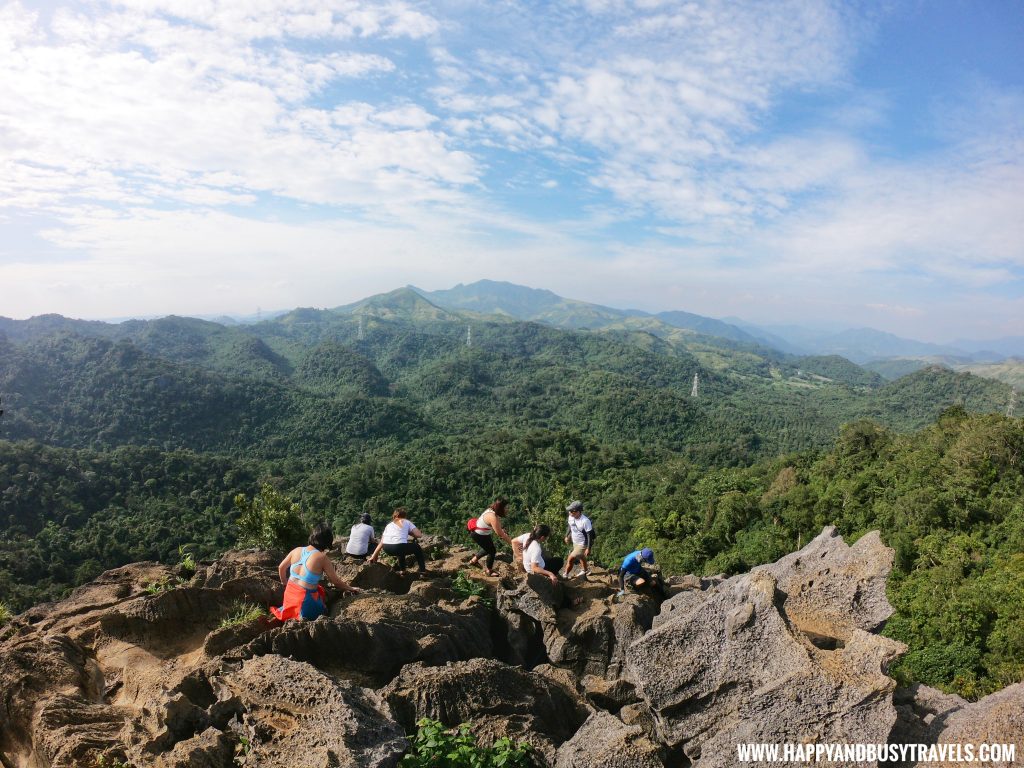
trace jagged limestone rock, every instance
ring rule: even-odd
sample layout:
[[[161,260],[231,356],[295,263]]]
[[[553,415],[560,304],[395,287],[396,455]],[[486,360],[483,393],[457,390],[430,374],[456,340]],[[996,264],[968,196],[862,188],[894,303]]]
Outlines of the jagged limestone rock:
[[[329,676],[309,664],[285,658],[265,656],[247,660],[238,671],[223,675],[219,682],[239,698],[245,711],[243,724],[249,735],[247,750],[238,764],[263,768],[288,768],[302,764],[319,766],[340,765],[371,768],[395,766],[408,746],[404,731],[391,717],[387,704],[374,692],[347,681]]]
[[[666,764],[662,758],[664,750],[651,742],[641,727],[634,725],[627,725],[612,715],[600,711],[591,716],[572,738],[558,749],[554,768],[590,768],[594,766],[605,768],[665,768]]]
[[[900,643],[852,628],[841,646],[829,651],[815,647],[785,616],[786,595],[778,590],[775,576],[763,569],[725,582],[714,590],[694,610],[659,626],[636,641],[627,653],[630,678],[654,716],[658,738],[669,747],[681,746],[696,767],[729,766],[736,762],[735,744],[750,742],[861,742],[884,743],[897,717],[891,700],[895,683],[883,673],[888,664],[906,649]]]
[[[974,703],[968,703],[945,716],[935,738],[935,744],[947,744],[974,745],[976,750],[981,744],[1012,744],[1016,746],[1015,765],[1024,760],[1024,683],[1017,683],[985,697]],[[964,763],[941,762],[926,764],[947,768]]]
[[[387,702],[396,720],[410,732],[414,729],[416,720],[428,716],[450,727],[472,721],[474,734],[486,744],[506,735],[516,741],[526,741],[550,762],[557,747],[573,735],[593,711],[573,690],[540,673],[533,673],[492,660],[476,659],[430,668],[419,663],[406,666],[397,678],[379,692]]]
[[[502,579],[497,590],[497,607],[506,624],[509,644],[513,650],[515,661],[529,665],[546,662],[572,669],[580,675],[593,675],[615,679],[622,674],[625,664],[625,650],[650,627],[657,611],[657,602],[649,596],[632,594],[618,604],[612,601],[613,590],[598,580],[552,583],[539,575],[521,576]]]
[[[790,620],[806,632],[840,638],[853,628],[873,632],[881,628],[894,611],[886,596],[886,582],[894,561],[894,551],[883,544],[877,531],[865,534],[852,547],[846,544],[833,526],[828,526],[802,549],[771,564],[755,567],[752,572],[766,571],[774,576],[779,589],[787,595],[786,612]]]

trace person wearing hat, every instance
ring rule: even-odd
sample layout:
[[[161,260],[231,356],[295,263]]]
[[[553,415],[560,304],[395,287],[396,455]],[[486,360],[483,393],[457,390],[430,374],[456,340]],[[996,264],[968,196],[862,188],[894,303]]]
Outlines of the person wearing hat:
[[[653,565],[655,560],[653,551],[648,547],[631,553],[625,557],[619,571],[619,583],[620,589],[618,596],[625,595],[625,588],[627,583],[636,590],[645,587],[655,588],[663,594],[663,589],[658,575],[650,572],[644,568],[643,563]]]
[[[589,575],[588,559],[595,535],[592,522],[588,517],[583,514],[584,506],[581,501],[574,500],[565,508],[568,514],[567,531],[564,540],[566,544],[572,542],[572,549],[567,559],[565,567],[564,576],[569,577],[575,561],[579,561],[581,569],[579,575],[585,576]]]
[[[370,546],[377,543],[370,513],[362,513],[359,522],[352,527],[346,548],[346,555],[356,560],[365,560],[370,550]]]

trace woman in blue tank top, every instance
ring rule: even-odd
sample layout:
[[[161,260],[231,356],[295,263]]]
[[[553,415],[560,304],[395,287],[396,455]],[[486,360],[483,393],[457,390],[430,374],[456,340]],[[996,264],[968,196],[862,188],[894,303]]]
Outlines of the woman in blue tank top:
[[[362,591],[350,585],[338,575],[330,559],[325,553],[333,543],[333,532],[327,524],[321,523],[314,528],[309,538],[308,546],[294,548],[279,564],[279,576],[285,587],[283,604],[279,607],[270,607],[271,612],[280,620],[298,619],[309,620],[314,619],[326,612],[325,593],[321,580],[325,578],[344,592],[355,593]]]

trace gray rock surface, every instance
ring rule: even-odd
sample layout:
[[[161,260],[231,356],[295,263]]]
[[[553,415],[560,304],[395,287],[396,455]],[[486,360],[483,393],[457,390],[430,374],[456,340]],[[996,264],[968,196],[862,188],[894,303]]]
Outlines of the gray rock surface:
[[[681,746],[695,766],[730,766],[736,761],[735,744],[743,742],[885,742],[897,716],[891,701],[895,683],[882,672],[905,648],[900,644],[853,628],[842,647],[825,651],[814,646],[785,616],[786,595],[779,591],[773,575],[763,569],[721,584],[695,610],[659,626],[634,643],[627,654],[629,671],[641,698],[653,712],[659,740],[671,747]]]
[[[311,665],[289,659],[264,656],[246,661],[238,671],[224,675],[219,682],[238,697],[245,709],[242,725],[248,736],[247,750],[239,762],[240,766],[323,766],[338,765],[383,768],[396,765],[408,745],[404,730],[393,721],[386,703],[375,693],[347,681],[326,675]]]
[[[450,727],[472,721],[474,734],[486,744],[505,736],[517,741],[526,741],[550,761],[557,747],[573,735],[593,711],[572,689],[543,674],[529,672],[487,658],[430,667],[418,663],[405,666],[399,676],[379,692],[398,722],[411,732],[417,719],[428,716]]]
[[[665,768],[666,764],[661,758],[664,750],[651,742],[640,726],[627,725],[617,718],[607,713],[600,712],[592,715],[573,737],[558,749],[555,764],[556,768],[591,768],[598,765],[604,768]]]
[[[904,648],[873,633],[891,613],[883,591],[893,555],[870,533],[850,548],[829,528],[800,552],[738,577],[672,578],[665,603],[634,593],[617,602],[607,572],[552,584],[499,559],[496,579],[469,565],[470,551],[439,542],[432,579],[403,578],[383,564],[340,563],[341,575],[369,589],[353,599],[330,595],[330,614],[313,622],[255,622],[223,629],[219,624],[240,602],[279,603],[278,554],[250,550],[228,554],[184,581],[181,569],[144,562],[107,572],[63,601],[38,606],[13,619],[0,633],[0,764],[36,768],[82,766],[122,761],[139,768],[228,768],[236,765],[291,766],[298,754],[311,765],[395,765],[417,717],[430,716],[452,725],[468,719],[484,744],[505,735],[533,743],[544,764],[560,766],[732,766],[739,742],[1018,742],[1023,739],[1024,685],[1013,686],[973,704],[923,686],[896,692],[885,668]],[[451,581],[460,571],[494,591],[495,603],[454,593]]]
[[[985,697],[974,703],[968,703],[945,716],[933,743],[971,745],[978,747],[983,744],[1013,744],[1016,748],[1016,758],[1013,765],[1024,765],[1024,683],[1017,683]],[[951,762],[927,763],[927,765],[945,768],[964,764]]]
[[[801,549],[771,564],[754,568],[751,573],[768,572],[774,576],[779,589],[787,595],[786,612],[789,619],[807,633],[816,633],[827,637],[842,638],[853,628],[872,632],[880,628],[894,612],[886,597],[886,582],[894,561],[894,551],[883,544],[877,531],[865,534],[850,548],[832,525]]]

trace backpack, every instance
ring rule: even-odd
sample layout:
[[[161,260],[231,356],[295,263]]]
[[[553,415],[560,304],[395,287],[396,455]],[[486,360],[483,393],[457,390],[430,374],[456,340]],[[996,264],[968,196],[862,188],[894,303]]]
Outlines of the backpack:
[[[477,517],[471,517],[467,522],[467,527],[466,525],[468,531],[472,532],[476,531],[477,527]]]

